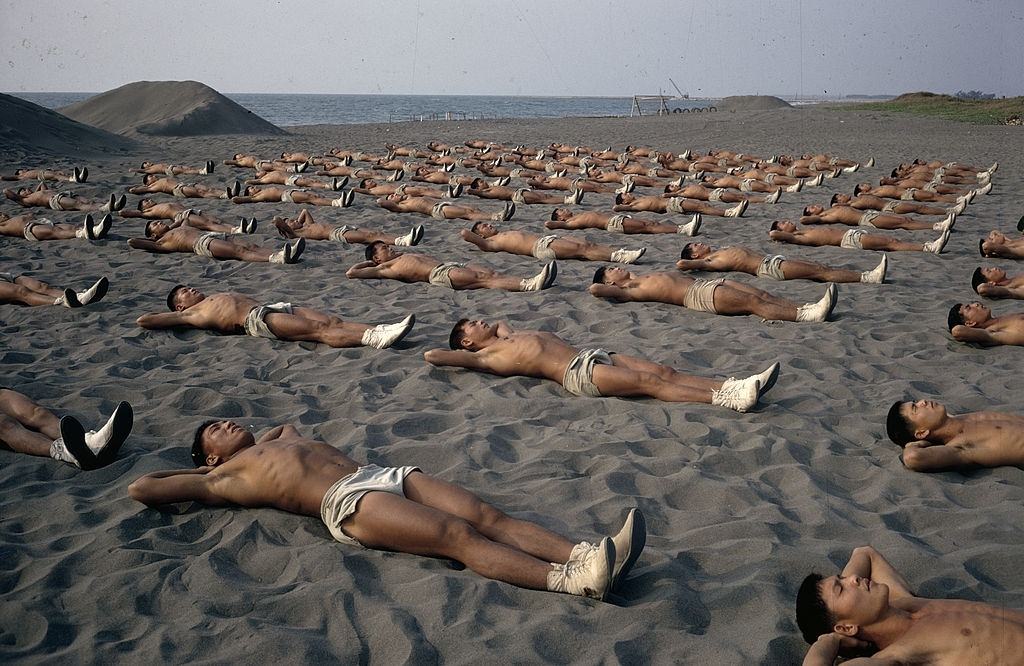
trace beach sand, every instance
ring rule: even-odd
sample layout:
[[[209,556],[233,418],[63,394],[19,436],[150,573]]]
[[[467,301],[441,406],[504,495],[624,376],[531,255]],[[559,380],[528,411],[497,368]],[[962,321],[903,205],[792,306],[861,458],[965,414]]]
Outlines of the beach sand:
[[[298,266],[250,264],[128,250],[124,240],[144,233],[141,220],[117,219],[107,241],[28,242],[0,237],[4,269],[79,288],[106,274],[112,287],[104,302],[82,309],[0,307],[2,383],[93,425],[122,399],[135,405],[135,431],[116,463],[88,474],[50,460],[0,452],[0,656],[4,661],[263,662],[479,663],[491,657],[512,662],[797,664],[806,650],[792,616],[796,589],[808,571],[834,572],[857,544],[874,544],[924,596],[955,596],[1024,608],[1022,470],[1012,468],[929,475],[905,471],[883,428],[890,402],[909,396],[938,399],[954,413],[988,408],[1020,412],[1022,351],[1018,348],[977,349],[952,341],[944,325],[950,304],[978,299],[970,287],[979,237],[996,227],[1010,232],[1024,208],[1024,135],[1016,127],[982,127],[891,114],[805,109],[642,118],[491,121],[289,128],[289,136],[145,139],[139,152],[77,159],[0,145],[0,172],[31,165],[89,165],[90,181],[73,189],[95,197],[126,189],[141,179],[127,172],[143,159],[198,165],[216,159],[216,173],[194,179],[221,184],[252,173],[219,165],[238,151],[272,157],[283,150],[382,149],[383,142],[411,145],[476,138],[537,146],[556,141],[620,148],[627,143],[669,150],[723,148],[759,154],[821,151],[878,165],[750,210],[740,219],[705,218],[700,238],[862,270],[876,266],[880,253],[776,245],[766,238],[769,223],[878,177],[914,157],[1000,165],[991,195],[978,197],[961,217],[944,254],[892,253],[886,285],[841,285],[833,322],[765,325],[756,317],[716,317],[661,304],[611,304],[586,293],[597,263],[562,261],[555,287],[542,293],[454,292],[422,284],[345,279],[345,268],[362,260],[363,246],[313,241]],[[639,506],[647,516],[648,546],[619,596],[608,603],[515,588],[430,559],[355,549],[332,542],[322,522],[273,510],[209,509],[189,504],[159,512],[128,499],[127,484],[145,472],[190,466],[188,449],[194,428],[206,418],[232,418],[259,431],[286,421],[363,461],[414,466],[475,491],[490,503],[579,540],[616,532],[630,507]],[[443,346],[459,316],[507,319],[515,327],[551,330],[575,345],[634,353],[707,377],[747,376],[779,360],[782,375],[759,407],[746,415],[705,405],[572,397],[554,382],[431,368],[422,352]],[[200,332],[144,331],[133,323],[142,313],[164,311],[166,292],[179,281],[210,292],[234,290],[268,301],[302,302],[363,323],[393,322],[414,311],[418,323],[407,339],[391,350],[343,349]],[[418,251],[451,261],[478,261],[515,275],[533,275],[541,264],[532,258],[480,253],[456,235],[466,224],[388,213],[363,196],[349,209],[311,208],[315,218],[400,232],[422,222],[428,231]],[[637,271],[671,270],[685,236],[621,236],[589,231],[564,233],[616,245],[649,247]],[[279,246],[271,215],[298,212],[295,205],[196,200],[190,204],[231,220],[254,215],[261,223],[256,238]],[[735,278],[801,302],[819,298],[825,286],[805,281],[774,283],[734,274]],[[550,206],[523,207],[508,225],[542,233]],[[587,195],[583,210],[607,210],[611,197]],[[1024,309],[1015,301],[992,301],[996,314]],[[80,220],[79,214],[34,210],[55,220]],[[930,241],[931,232],[886,232]]]

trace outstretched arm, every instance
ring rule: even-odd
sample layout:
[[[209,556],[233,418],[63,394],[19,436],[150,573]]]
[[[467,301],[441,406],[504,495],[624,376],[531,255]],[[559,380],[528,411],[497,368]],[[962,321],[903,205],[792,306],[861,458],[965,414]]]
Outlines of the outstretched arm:
[[[848,562],[842,572],[843,577],[853,575],[870,579],[875,582],[880,582],[889,587],[890,600],[915,597],[909,589],[909,585],[884,557],[871,546],[863,546],[854,549]]]
[[[171,253],[175,251],[164,247],[157,242],[143,238],[132,238],[128,240],[128,245],[133,248],[156,253]]]
[[[156,472],[145,475],[130,484],[128,491],[130,497],[149,506],[153,506],[188,501],[196,501],[211,505],[226,505],[230,504],[214,491],[215,484],[218,479],[211,477],[208,473],[214,468],[202,467],[194,470],[175,470]]]
[[[903,464],[910,470],[922,472],[938,471],[967,466],[971,466],[975,463],[966,457],[960,449],[946,445],[930,445],[926,442],[910,442],[905,446],[902,458]]]

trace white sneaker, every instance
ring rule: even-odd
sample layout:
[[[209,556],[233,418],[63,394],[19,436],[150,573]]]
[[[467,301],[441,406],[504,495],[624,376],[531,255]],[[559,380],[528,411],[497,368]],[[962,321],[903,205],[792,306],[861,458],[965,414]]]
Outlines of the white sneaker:
[[[782,188],[780,186],[776,191],[769,195],[765,196],[764,203],[769,204],[776,204],[780,200],[782,192]]]
[[[415,314],[410,314],[406,318],[399,322],[394,324],[381,324],[365,331],[361,341],[364,346],[368,346],[377,349],[385,349],[393,345],[398,342],[407,335],[415,323]]]
[[[805,184],[808,186],[817,187],[822,185],[824,177],[824,172],[820,173],[814,178],[810,180]]]
[[[695,213],[690,222],[682,225],[677,225],[677,233],[686,235],[692,237],[696,235],[702,223],[702,217],[699,213]]]
[[[563,203],[566,205],[574,205],[579,204],[582,200],[584,194],[583,190],[578,189],[574,189],[567,195],[563,199]]]
[[[947,230],[942,232],[940,236],[936,240],[929,242],[923,244],[923,251],[936,254],[939,254],[945,246],[950,236],[950,231]]]
[[[820,322],[825,321],[835,305],[836,295],[835,284],[830,284],[825,293],[819,301],[800,306],[797,311],[796,322]]]
[[[846,167],[842,169],[844,173],[854,173],[859,170],[860,166],[860,164],[856,164],[850,167]]]
[[[862,272],[861,277],[861,283],[879,284],[883,283],[887,269],[887,255],[883,254],[881,261],[876,268],[869,271]]]
[[[992,189],[993,185],[990,181],[989,183],[980,188],[973,190],[977,194],[983,195],[988,194]]]
[[[106,277],[102,277],[89,288],[81,292],[76,292],[76,299],[80,305],[84,306],[90,303],[100,301],[107,293],[109,286],[109,282]]]
[[[725,381],[720,389],[712,392],[712,405],[726,407],[742,413],[747,411],[756,404],[760,391],[760,383],[757,375],[740,380],[731,377]]]
[[[418,244],[424,235],[424,225],[417,225],[407,234],[396,238],[394,244],[396,246],[414,246]]]
[[[785,188],[785,191],[791,193],[796,193],[801,191],[805,182],[801,179],[795,184],[791,186]]]
[[[534,277],[522,280],[520,284],[520,291],[539,291],[550,287],[554,280],[557,273],[557,263],[553,261],[545,265],[541,271]]]
[[[617,587],[628,575],[643,549],[646,541],[646,524],[644,515],[637,509],[631,509],[620,531],[611,539],[615,547],[615,555],[612,573],[612,588]]]
[[[132,407],[129,403],[122,401],[117,406],[106,423],[99,430],[86,432],[84,436],[85,443],[96,457],[100,467],[112,461],[132,430],[134,416]]]
[[[875,159],[872,155],[865,164],[865,166],[869,168],[875,166]]]
[[[932,228],[934,230],[943,231],[952,230],[956,220],[956,213],[950,213],[943,221],[935,223]]]
[[[612,570],[615,559],[615,547],[611,539],[605,537],[596,548],[580,560],[571,560],[565,564],[552,564],[552,569],[547,575],[547,587],[549,591],[566,593],[603,600],[612,585]]]
[[[610,261],[620,263],[629,264],[633,264],[643,256],[646,251],[646,248],[642,248],[635,250],[629,250],[625,248],[621,248],[611,252]]]
[[[748,200],[743,200],[733,207],[726,210],[724,216],[731,218],[736,218],[741,217],[743,213],[747,208],[749,204]]]
[[[957,203],[953,206],[947,209],[947,213],[958,215],[963,213],[967,206],[967,202],[963,199],[959,199]]]

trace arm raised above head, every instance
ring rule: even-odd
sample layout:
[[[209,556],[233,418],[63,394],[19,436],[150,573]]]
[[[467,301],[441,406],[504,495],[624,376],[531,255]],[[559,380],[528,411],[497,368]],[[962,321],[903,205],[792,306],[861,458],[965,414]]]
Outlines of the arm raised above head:
[[[138,249],[156,253],[170,253],[174,251],[165,248],[157,242],[144,238],[132,238],[127,241],[129,246],[134,249]]]
[[[994,346],[1010,344],[1016,344],[1011,339],[1004,331],[990,331],[986,329],[962,325],[955,325],[951,331],[952,337],[958,341],[973,343],[989,346]]]
[[[464,350],[456,350],[435,349],[426,351],[423,358],[432,365],[437,366],[462,367],[471,369],[486,370],[487,367],[482,358],[477,353]]]
[[[363,261],[349,268],[346,272],[346,276],[351,279],[362,279],[381,278],[385,277],[383,267],[376,264],[372,261]]]
[[[193,318],[189,310],[181,311],[154,313],[142,315],[137,320],[137,324],[141,327],[148,329],[162,329],[193,326]]]
[[[966,457],[961,449],[951,446],[938,444],[934,445],[927,442],[910,442],[904,448],[902,459],[904,466],[914,471],[924,472],[939,471],[972,466],[974,463]]]
[[[854,549],[848,562],[842,572],[843,577],[853,575],[870,579],[876,582],[881,582],[889,587],[890,599],[909,598],[914,596],[909,589],[909,585],[888,561],[876,550],[870,546],[863,546]]]
[[[631,301],[631,296],[630,291],[614,285],[600,284],[596,283],[591,285],[587,288],[591,294],[600,298],[606,298],[622,302]]]
[[[196,501],[210,505],[221,506],[231,504],[216,492],[216,487],[224,478],[213,477],[208,473],[214,468],[202,467],[197,469],[174,470],[151,473],[137,479],[129,485],[128,492],[130,497],[149,506],[153,506],[190,501]]]

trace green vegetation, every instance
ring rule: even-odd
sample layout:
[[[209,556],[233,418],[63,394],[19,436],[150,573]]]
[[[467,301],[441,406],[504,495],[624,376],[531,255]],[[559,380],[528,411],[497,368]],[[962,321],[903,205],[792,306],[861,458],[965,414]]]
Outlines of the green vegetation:
[[[888,101],[880,102],[834,105],[830,108],[850,110],[902,112],[928,116],[934,116],[956,121],[980,124],[1008,124],[1019,125],[1024,117],[1024,97],[1018,97],[999,99],[971,100],[925,92],[905,94]]]

